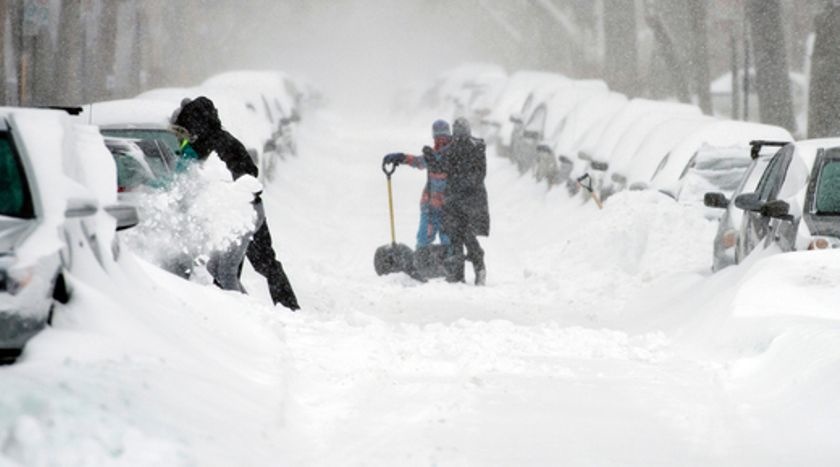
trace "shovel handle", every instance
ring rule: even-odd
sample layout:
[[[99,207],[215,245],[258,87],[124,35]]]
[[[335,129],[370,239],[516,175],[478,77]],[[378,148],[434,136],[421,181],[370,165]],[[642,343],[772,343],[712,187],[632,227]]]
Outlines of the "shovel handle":
[[[389,163],[388,163],[384,161],[382,163],[382,170],[389,179],[394,172],[395,172],[397,165],[396,163],[390,163],[391,167],[389,171],[388,167]]]

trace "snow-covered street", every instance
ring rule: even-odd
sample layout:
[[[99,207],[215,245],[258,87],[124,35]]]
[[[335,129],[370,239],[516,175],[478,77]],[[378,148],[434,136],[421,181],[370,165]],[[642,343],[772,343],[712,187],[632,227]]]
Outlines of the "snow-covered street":
[[[655,192],[624,192],[612,197],[603,211],[522,177],[508,161],[489,154],[487,165],[493,235],[484,241],[488,263],[488,286],[456,285],[438,279],[422,285],[402,274],[376,277],[371,260],[375,249],[389,240],[385,178],[379,168],[382,155],[393,150],[418,151],[427,141],[432,114],[409,121],[349,119],[324,110],[301,127],[299,156],[285,161],[264,195],[275,243],[303,307],[298,314],[271,305],[262,278],[246,270],[249,297],[183,281],[126,254],[110,277],[73,277],[78,299],[58,310],[54,325],[31,341],[18,365],[0,368],[0,465],[705,465],[833,465],[840,454],[833,435],[840,424],[838,322],[834,316],[840,268],[836,252],[786,254],[764,260],[760,270],[750,262],[711,277],[708,271],[715,226],[698,206],[683,206]],[[394,178],[398,240],[413,246],[424,173],[400,166]]]

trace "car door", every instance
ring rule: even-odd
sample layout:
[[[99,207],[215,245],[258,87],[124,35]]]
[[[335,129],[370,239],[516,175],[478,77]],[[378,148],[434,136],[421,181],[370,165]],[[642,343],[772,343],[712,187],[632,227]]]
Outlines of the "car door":
[[[776,198],[784,181],[788,167],[792,159],[795,147],[792,143],[780,149],[774,156],[757,185],[755,193],[759,202],[763,204]],[[744,211],[740,232],[737,240],[736,261],[740,262],[767,236],[771,229],[770,223],[771,219],[756,211]]]

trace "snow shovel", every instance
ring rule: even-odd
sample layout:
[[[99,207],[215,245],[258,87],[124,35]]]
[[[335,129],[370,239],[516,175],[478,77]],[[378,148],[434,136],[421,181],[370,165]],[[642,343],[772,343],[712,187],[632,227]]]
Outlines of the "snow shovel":
[[[391,182],[391,176],[396,169],[397,164],[391,164],[389,171],[388,165],[383,160],[382,170],[385,174],[387,179],[388,200],[390,221],[391,244],[379,247],[375,252],[374,263],[375,270],[378,275],[383,275],[398,272],[405,272],[414,277],[416,276],[413,261],[413,252],[411,248],[406,245],[396,243],[394,223],[393,200]]]
[[[576,179],[578,186],[588,191],[599,209],[603,209],[602,203],[598,195],[594,191],[592,185],[592,180],[588,173],[584,174]],[[583,183],[588,179],[588,184]]]

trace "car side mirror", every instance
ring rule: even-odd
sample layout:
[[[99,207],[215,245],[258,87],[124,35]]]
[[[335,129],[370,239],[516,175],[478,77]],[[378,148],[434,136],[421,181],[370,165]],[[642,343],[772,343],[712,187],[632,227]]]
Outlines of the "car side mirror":
[[[602,171],[607,171],[609,164],[605,162],[599,161],[593,161],[595,160],[591,161],[590,165],[593,170]]]
[[[536,150],[539,152],[546,153],[553,156],[553,152],[552,147],[545,143],[541,143],[537,145]]]
[[[772,200],[764,204],[760,209],[760,213],[764,216],[772,218],[787,220],[792,219],[789,214],[790,206],[786,201],[780,200]]]
[[[643,182],[635,182],[630,185],[628,189],[631,191],[640,191],[647,190],[649,187],[647,183]]]
[[[723,193],[715,192],[709,192],[704,195],[704,205],[711,208],[717,208],[724,209],[729,206],[729,201]]]
[[[523,120],[521,115],[519,114],[514,114],[509,117],[510,122],[514,123],[515,124],[522,124]]]
[[[98,209],[96,201],[92,199],[80,198],[70,198],[67,202],[67,206],[65,212],[65,217],[70,218],[86,217],[96,214]]]
[[[118,204],[105,207],[106,212],[117,220],[117,229],[118,231],[127,229],[135,226],[141,221],[136,207],[134,206],[123,204]]]
[[[755,193],[745,193],[738,196],[734,199],[735,206],[742,210],[755,212],[759,212],[762,206],[762,204],[757,194]]]
[[[531,130],[527,130],[523,132],[523,137],[529,139],[535,139],[533,140],[539,139],[540,135],[538,131]]]

